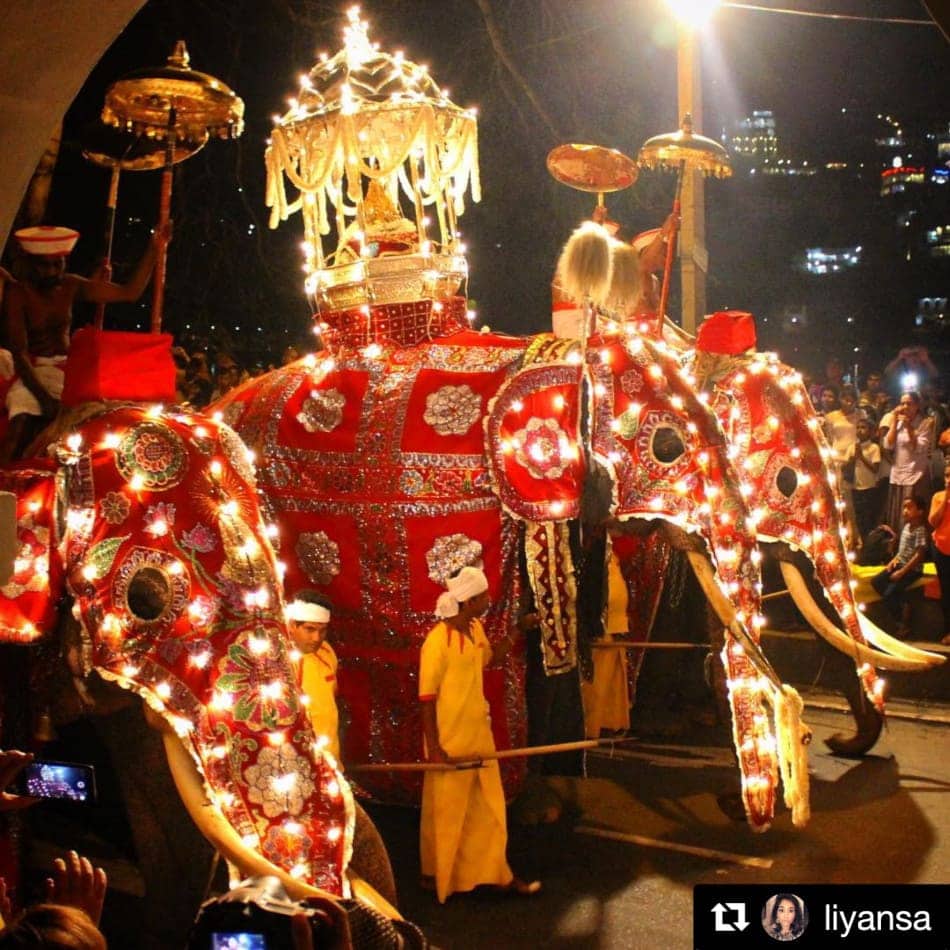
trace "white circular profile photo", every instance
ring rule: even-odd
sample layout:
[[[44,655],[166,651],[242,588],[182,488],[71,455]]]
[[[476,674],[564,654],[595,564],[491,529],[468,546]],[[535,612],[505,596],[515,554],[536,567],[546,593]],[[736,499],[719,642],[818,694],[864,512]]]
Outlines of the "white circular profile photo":
[[[808,913],[804,901],[793,893],[777,893],[769,898],[764,905],[761,921],[764,930],[774,940],[784,942],[797,940],[804,932],[808,924]]]

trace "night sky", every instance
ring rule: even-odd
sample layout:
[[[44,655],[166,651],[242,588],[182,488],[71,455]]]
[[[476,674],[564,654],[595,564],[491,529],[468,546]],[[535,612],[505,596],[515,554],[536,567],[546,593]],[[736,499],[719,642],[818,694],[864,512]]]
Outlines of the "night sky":
[[[461,221],[470,253],[470,294],[477,302],[481,322],[519,334],[549,327],[548,284],[560,245],[593,205],[590,197],[558,185],[546,174],[546,152],[564,141],[588,141],[615,147],[634,157],[646,137],[676,128],[675,31],[662,0],[490,0],[501,37],[544,112],[536,110],[494,52],[478,0],[382,0],[362,7],[373,40],[429,67],[459,105],[478,105],[483,203],[470,207]],[[274,349],[290,339],[308,339],[309,309],[302,291],[299,215],[270,233],[263,201],[263,150],[273,114],[280,113],[319,51],[339,49],[345,5],[277,0],[151,0],[102,59],[66,117],[64,141],[48,219],[84,231],[73,265],[82,272],[94,262],[108,174],[83,162],[78,147],[82,127],[97,116],[107,84],[134,68],[162,63],[179,37],[187,40],[194,68],[215,74],[245,99],[247,130],[239,142],[214,142],[176,172],[175,239],[170,251],[166,328],[216,338],[226,326],[232,348],[250,355],[252,339]],[[909,126],[950,120],[945,94],[950,47],[936,28],[822,20],[723,8],[703,33],[704,133],[714,137],[751,109],[773,109],[783,147],[798,157],[823,156],[850,145],[840,108],[859,114],[890,111]],[[708,310],[726,306],[767,311],[781,302],[782,280],[759,279],[745,301],[743,270],[724,252],[718,259],[730,272],[717,272],[717,248],[739,246],[744,184],[734,180],[708,185],[711,260]],[[120,267],[140,254],[156,214],[159,174],[126,174],[120,196],[116,257]],[[673,177],[644,171],[634,187],[607,200],[627,236],[660,223],[672,201]],[[916,0],[792,0],[767,5],[868,16],[927,18]],[[111,314],[113,326],[131,327],[144,318],[147,305]],[[874,295],[876,275],[864,275],[858,292]],[[784,342],[765,330],[763,343],[780,349]],[[846,222],[851,211],[846,207],[829,211]],[[936,277],[949,290],[946,269]],[[874,312],[870,301],[855,312]],[[730,213],[716,216],[717,201]]]

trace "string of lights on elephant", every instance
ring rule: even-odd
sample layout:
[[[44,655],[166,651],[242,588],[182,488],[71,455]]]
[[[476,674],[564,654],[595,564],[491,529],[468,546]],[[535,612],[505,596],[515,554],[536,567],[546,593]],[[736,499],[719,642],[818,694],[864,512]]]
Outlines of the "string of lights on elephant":
[[[88,665],[143,697],[175,730],[199,766],[209,797],[246,844],[298,879],[341,894],[352,841],[353,805],[350,790],[324,747],[327,739],[313,735],[291,661],[278,565],[259,508],[252,462],[239,438],[224,424],[188,414],[130,406],[91,417],[55,447],[60,468],[22,497],[18,534],[22,554],[41,537],[44,545],[32,565],[64,578],[85,638]],[[7,628],[22,605],[24,637],[32,630],[31,586],[21,571],[5,589],[4,621]],[[38,534],[34,508],[38,491],[47,495],[46,511],[55,524]],[[55,484],[56,503],[47,497]],[[62,592],[47,586],[54,599]]]

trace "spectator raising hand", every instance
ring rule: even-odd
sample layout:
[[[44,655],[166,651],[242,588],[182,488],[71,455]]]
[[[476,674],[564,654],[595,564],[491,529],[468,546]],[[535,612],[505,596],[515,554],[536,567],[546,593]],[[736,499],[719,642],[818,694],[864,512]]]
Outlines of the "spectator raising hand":
[[[106,872],[101,868],[93,866],[87,858],[81,857],[74,851],[70,851],[64,859],[59,858],[55,860],[53,877],[46,880],[46,902],[63,904],[75,907],[85,912],[94,924],[98,925],[100,919],[107,886]]]

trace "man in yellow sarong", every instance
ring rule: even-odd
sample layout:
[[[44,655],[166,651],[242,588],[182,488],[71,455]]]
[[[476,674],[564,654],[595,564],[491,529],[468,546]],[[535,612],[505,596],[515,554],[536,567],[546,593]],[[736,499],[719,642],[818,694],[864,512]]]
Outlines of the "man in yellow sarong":
[[[335,652],[326,639],[331,616],[330,603],[316,592],[302,591],[287,605],[286,614],[290,634],[300,655],[298,665],[301,689],[308,699],[307,711],[314,731],[319,741],[325,740],[325,749],[339,762],[340,750],[338,731],[338,711],[336,703],[338,661]]]
[[[630,696],[626,650],[619,647],[598,647],[592,649],[593,677],[591,682],[582,681],[581,686],[585,720],[585,733],[588,738],[599,739],[602,730],[626,732],[630,727]],[[607,599],[604,617],[604,641],[608,642],[616,638],[624,639],[628,637],[629,623],[627,614],[629,597],[627,586],[622,574],[619,561],[612,548],[608,546],[607,573]]]
[[[479,618],[489,606],[488,583],[483,571],[468,566],[448,582],[448,591],[439,598],[435,613],[442,619],[428,634],[421,650],[419,685],[427,760],[436,763],[475,759],[495,752],[487,704],[483,690],[483,668],[504,658],[511,648],[514,635],[510,634],[493,647],[488,641]],[[540,881],[526,882],[516,877],[506,861],[507,832],[506,807],[498,763],[494,759],[477,768],[425,772],[420,835],[422,887],[435,890],[441,903],[452,893],[469,891],[482,884],[519,894],[534,894],[541,890]],[[522,631],[537,622],[529,614],[518,623]]]

